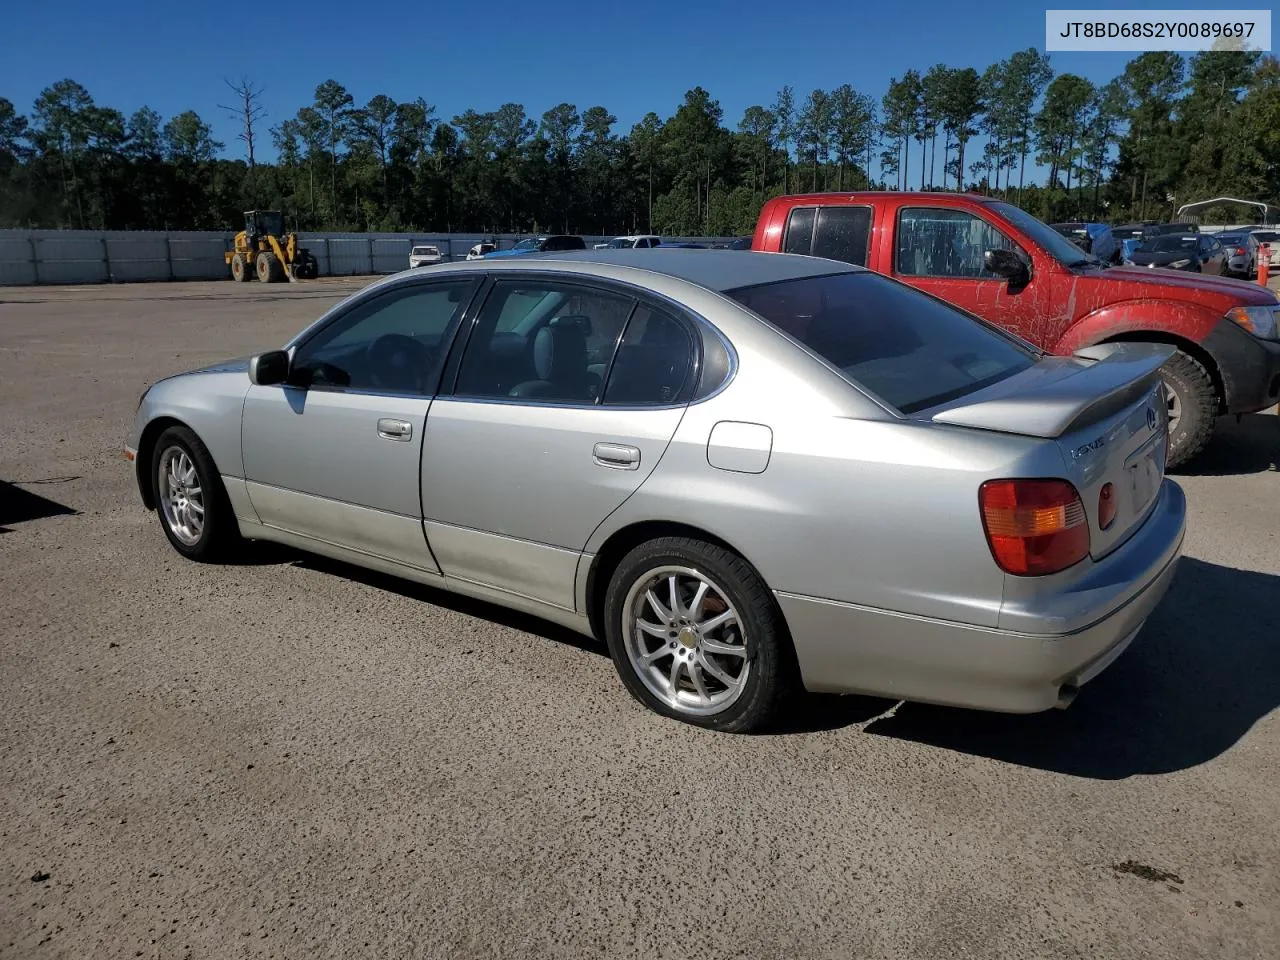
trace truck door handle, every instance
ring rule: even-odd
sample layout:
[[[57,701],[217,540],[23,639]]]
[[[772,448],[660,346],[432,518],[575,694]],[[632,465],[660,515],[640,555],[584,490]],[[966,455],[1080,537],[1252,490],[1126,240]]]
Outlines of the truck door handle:
[[[377,428],[379,436],[385,439],[399,441],[407,441],[411,439],[412,433],[412,424],[406,421],[390,418],[382,418],[377,421]]]
[[[641,454],[639,449],[633,446],[603,442],[597,442],[593,448],[593,462],[597,465],[613,469],[636,470],[640,466]]]

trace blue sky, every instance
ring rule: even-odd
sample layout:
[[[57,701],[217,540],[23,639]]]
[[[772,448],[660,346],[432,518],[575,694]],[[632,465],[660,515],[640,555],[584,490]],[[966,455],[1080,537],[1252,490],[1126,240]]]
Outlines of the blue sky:
[[[1019,48],[1044,46],[1044,5],[994,0],[979,4],[918,0],[880,4],[807,5],[757,0],[644,0],[553,2],[490,0],[372,4],[325,2],[257,5],[140,2],[107,5],[98,0],[22,3],[9,3],[0,48],[0,93],[25,114],[42,87],[67,76],[85,85],[98,103],[130,113],[145,103],[166,117],[193,108],[212,125],[228,156],[240,154],[236,122],[217,107],[233,98],[223,81],[246,73],[263,86],[268,125],[286,118],[311,100],[315,85],[331,77],[346,86],[360,104],[381,92],[401,101],[423,96],[446,120],[470,107],[489,111],[508,101],[521,102],[534,119],[559,102],[606,106],[618,119],[621,134],[650,109],[667,118],[690,87],[701,85],[720,101],[731,128],[751,103],[770,104],[780,86],[790,82],[801,99],[810,89],[849,84],[880,99],[891,76],[938,62],[981,69]],[[1056,53],[1051,58],[1057,72],[1076,72],[1098,83],[1117,74],[1132,54]],[[1125,0],[1125,8],[1198,6]],[[283,11],[306,10],[300,18]]]

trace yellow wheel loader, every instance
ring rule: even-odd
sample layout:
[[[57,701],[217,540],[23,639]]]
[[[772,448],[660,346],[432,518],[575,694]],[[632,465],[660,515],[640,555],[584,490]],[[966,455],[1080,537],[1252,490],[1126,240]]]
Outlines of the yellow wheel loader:
[[[299,246],[297,233],[283,234],[283,214],[279,211],[246,211],[245,216],[245,228],[235,235],[233,249],[224,254],[233,279],[239,282],[246,282],[256,277],[260,282],[295,281],[301,279],[313,279],[318,276],[318,261],[308,250]]]

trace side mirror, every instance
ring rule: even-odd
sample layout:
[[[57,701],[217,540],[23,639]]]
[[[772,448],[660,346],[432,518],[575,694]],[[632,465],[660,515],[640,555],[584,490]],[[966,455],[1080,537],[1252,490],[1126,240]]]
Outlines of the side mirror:
[[[1011,285],[1022,285],[1030,280],[1030,271],[1027,265],[1015,251],[1006,249],[987,249],[984,254],[984,266],[989,272],[1006,278]]]
[[[249,378],[254,385],[266,386],[285,383],[289,377],[290,359],[288,352],[283,350],[272,350],[250,357],[248,372]]]

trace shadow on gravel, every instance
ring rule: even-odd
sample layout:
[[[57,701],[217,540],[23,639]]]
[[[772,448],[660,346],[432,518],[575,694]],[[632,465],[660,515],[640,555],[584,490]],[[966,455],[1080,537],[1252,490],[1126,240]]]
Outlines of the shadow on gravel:
[[[1229,568],[1184,557],[1169,593],[1129,650],[1112,666],[1083,689],[1070,709],[1026,716],[1004,715],[904,703],[894,716],[869,724],[866,732],[905,739],[973,755],[1087,778],[1114,779],[1172,772],[1200,765],[1228,751],[1260,720],[1280,705],[1280,577]]]
[[[1221,420],[1212,438],[1201,454],[1188,463],[1169,471],[1171,476],[1222,476],[1250,474],[1280,469],[1280,416],[1272,414],[1258,414],[1243,417],[1238,424],[1232,416]]]
[[[48,517],[64,515],[77,515],[78,511],[6,481],[0,481],[0,533],[11,532],[8,528],[15,524]],[[33,481],[33,483],[54,483],[78,479],[78,477],[55,478],[45,481]]]
[[[276,562],[291,561],[297,566],[341,577],[425,603],[536,635],[583,650],[608,656],[604,644],[548,621],[491,603],[467,597],[316,555],[290,551],[288,556],[278,555]],[[289,548],[280,547],[281,554]]]

